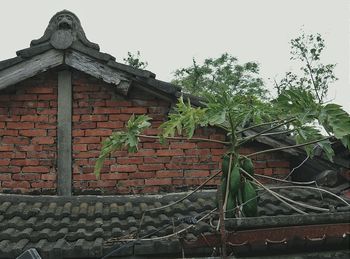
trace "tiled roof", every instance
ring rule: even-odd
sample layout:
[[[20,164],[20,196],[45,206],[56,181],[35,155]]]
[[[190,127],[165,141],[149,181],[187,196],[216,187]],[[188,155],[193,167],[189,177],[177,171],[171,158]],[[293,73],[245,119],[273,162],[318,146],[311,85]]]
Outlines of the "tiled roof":
[[[145,214],[141,222],[143,211],[169,204],[187,194],[179,194],[136,196],[85,196],[67,197],[43,196],[0,195],[0,258],[14,258],[25,250],[33,247],[37,249],[43,258],[98,258],[111,251],[113,247],[122,245],[124,240],[140,237],[153,233],[148,238],[162,237],[183,229],[191,225],[193,226],[182,233],[166,239],[152,240],[140,240],[127,246],[119,252],[117,256],[126,255],[181,255],[182,244],[192,244],[204,236],[209,236],[217,233],[214,227],[218,219],[218,214],[214,213],[200,222],[198,220],[216,207],[216,191],[204,191],[195,194],[177,205],[161,210],[153,211]],[[321,207],[330,211],[316,211],[312,209],[303,210],[310,215],[298,215],[278,200],[265,193],[259,199],[259,218],[244,218],[227,220],[226,225],[228,231],[236,230],[241,231],[252,229],[266,229],[284,226],[324,224],[338,224],[347,223],[350,215],[349,208],[345,203],[324,193],[322,199],[318,191],[308,190],[285,190],[278,192],[295,200]],[[205,249],[184,249],[185,254],[204,253]]]

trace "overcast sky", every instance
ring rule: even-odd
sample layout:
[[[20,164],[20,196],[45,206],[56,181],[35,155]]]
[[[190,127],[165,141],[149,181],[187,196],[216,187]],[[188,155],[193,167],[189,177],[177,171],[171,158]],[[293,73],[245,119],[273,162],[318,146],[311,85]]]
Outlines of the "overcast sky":
[[[193,56],[200,62],[207,57],[217,57],[222,53],[227,52],[237,57],[241,62],[256,61],[261,65],[261,74],[268,86],[272,85],[271,78],[281,78],[286,71],[297,70],[298,65],[289,60],[289,41],[299,35],[302,29],[307,33],[321,33],[327,43],[323,58],[324,63],[338,63],[335,71],[339,81],[332,85],[328,97],[346,108],[350,113],[350,67],[349,63],[350,53],[350,0],[262,0],[222,1],[188,0],[106,1],[69,0],[51,1],[44,0],[28,1],[11,0],[13,1],[2,1],[0,16],[1,39],[0,60],[14,57],[17,50],[28,47],[31,40],[42,36],[50,18],[57,12],[65,8],[73,12],[80,18],[82,25],[89,40],[99,44],[102,51],[114,55],[119,62],[126,56],[128,51],[141,51],[142,57],[149,62],[148,69],[157,74],[158,79],[170,81],[175,69],[190,65]]]

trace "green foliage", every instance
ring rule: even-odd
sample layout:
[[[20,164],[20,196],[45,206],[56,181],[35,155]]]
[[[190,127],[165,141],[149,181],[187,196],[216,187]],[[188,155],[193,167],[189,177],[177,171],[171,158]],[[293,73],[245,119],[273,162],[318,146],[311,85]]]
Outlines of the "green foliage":
[[[95,164],[94,173],[98,177],[103,166],[104,160],[111,154],[118,150],[126,148],[130,152],[136,152],[138,149],[138,145],[139,139],[138,135],[140,134],[151,125],[149,121],[151,118],[145,115],[136,116],[132,115],[128,121],[126,126],[126,130],[113,133],[110,137],[106,138],[103,142],[101,152]]]
[[[187,136],[188,138],[192,138],[195,130],[198,125],[203,126],[208,125],[208,119],[206,115],[206,109],[200,108],[194,108],[191,104],[189,99],[187,103],[184,102],[182,97],[180,97],[173,112],[169,114],[169,120],[163,123],[160,127],[162,130],[162,138],[173,137],[177,132],[179,135],[183,134]]]
[[[322,129],[326,131],[330,137],[340,139],[346,147],[350,149],[350,116],[338,105],[329,103],[324,105],[323,101],[328,89],[328,84],[334,80],[333,71],[334,66],[324,66],[319,63],[320,56],[325,44],[319,34],[317,36],[302,36],[292,41],[292,57],[306,63],[303,78],[289,73],[288,80],[283,81],[279,87],[279,96],[270,102],[264,100],[266,93],[261,80],[258,76],[258,66],[254,63],[248,63],[238,66],[236,58],[224,53],[219,59],[206,59],[203,65],[199,65],[193,59],[193,66],[176,71],[174,83],[183,85],[187,92],[203,96],[205,101],[202,108],[192,106],[189,99],[185,101],[181,96],[173,110],[169,115],[169,119],[160,126],[161,132],[158,138],[162,141],[177,134],[191,139],[194,135],[197,127],[215,126],[225,130],[229,140],[228,153],[223,157],[222,168],[222,191],[223,197],[228,189],[226,205],[227,216],[235,216],[234,208],[238,205],[242,205],[244,216],[257,216],[257,202],[256,191],[251,181],[254,175],[254,165],[249,158],[239,156],[239,144],[255,139],[260,133],[245,139],[241,134],[246,129],[263,124],[264,128],[263,133],[272,133],[269,131],[288,131],[298,144],[305,144],[305,150],[312,158],[315,147],[310,145],[311,141],[318,144],[330,161],[335,153],[332,149],[330,140],[324,137]],[[105,158],[115,151],[121,149],[126,149],[130,152],[136,152],[139,141],[139,135],[150,126],[149,116],[132,116],[128,122],[125,131],[115,133],[104,141],[101,152],[95,166],[95,174],[99,175]],[[137,67],[141,64],[138,58],[133,57],[130,62],[134,60]],[[241,174],[240,170],[246,171],[249,175]],[[228,179],[229,168],[233,168]],[[233,158],[230,167],[230,154]]]
[[[136,54],[134,54],[130,52],[127,53],[127,58],[123,58],[124,63],[133,67],[140,69],[144,69],[148,66],[148,62],[144,61],[141,60],[141,56],[140,51],[137,51]]]
[[[300,68],[302,72],[302,76],[298,76],[297,74],[290,72],[286,73],[285,77],[276,87],[279,94],[286,89],[298,89],[300,88],[309,91],[316,99],[318,103],[323,103],[328,91],[329,85],[333,82],[337,80],[333,71],[335,67],[335,64],[328,64],[326,65],[321,63],[320,58],[325,46],[324,41],[320,34],[310,35],[301,34],[301,36],[295,39],[291,40],[291,59],[299,61],[304,65]]]
[[[177,69],[174,74],[175,78],[172,82],[183,87],[184,92],[199,96],[203,96],[209,93],[210,94],[220,93],[223,91],[229,92],[233,94],[256,96],[260,98],[265,98],[267,94],[267,90],[264,88],[262,79],[258,77],[259,71],[258,63],[253,62],[249,62],[241,65],[237,63],[237,59],[227,53],[223,53],[220,57],[215,59],[211,58],[206,59],[202,65],[197,64],[196,60],[194,58],[192,66],[185,68]]]

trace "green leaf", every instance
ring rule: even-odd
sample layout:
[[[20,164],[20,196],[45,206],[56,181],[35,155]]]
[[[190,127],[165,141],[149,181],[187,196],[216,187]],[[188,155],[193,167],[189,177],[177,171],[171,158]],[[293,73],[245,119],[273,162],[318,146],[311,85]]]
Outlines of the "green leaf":
[[[249,217],[253,217],[257,216],[257,194],[255,189],[253,185],[250,181],[247,181],[243,183],[242,190],[242,200],[244,204],[243,205],[243,212],[245,216]]]

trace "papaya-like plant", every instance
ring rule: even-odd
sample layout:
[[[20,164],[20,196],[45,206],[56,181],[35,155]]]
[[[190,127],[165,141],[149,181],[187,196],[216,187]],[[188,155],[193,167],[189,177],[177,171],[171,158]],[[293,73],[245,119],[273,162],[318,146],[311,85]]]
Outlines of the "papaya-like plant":
[[[125,148],[130,152],[137,152],[140,137],[157,138],[161,143],[168,139],[177,139],[181,138],[190,141],[199,139],[193,137],[196,129],[200,127],[216,127],[226,131],[227,141],[220,142],[226,145],[227,151],[223,157],[221,168],[222,175],[221,179],[222,192],[224,199],[224,207],[226,217],[243,216],[257,216],[257,198],[256,187],[267,188],[254,178],[254,164],[250,158],[258,154],[287,149],[294,147],[304,147],[308,156],[312,157],[315,150],[314,144],[322,148],[327,158],[332,161],[334,154],[330,141],[340,140],[346,148],[350,149],[350,116],[339,105],[331,103],[323,103],[327,81],[322,75],[322,71],[311,68],[312,63],[304,73],[317,73],[317,80],[309,80],[309,84],[315,83],[314,87],[304,87],[306,81],[302,79],[303,85],[298,85],[298,81],[288,82],[292,86],[280,88],[278,97],[268,102],[264,99],[250,93],[231,91],[230,87],[223,87],[206,94],[202,106],[198,107],[191,105],[190,99],[179,98],[178,102],[169,115],[169,119],[160,126],[161,130],[159,136],[149,136],[142,133],[151,126],[151,118],[145,115],[137,116],[132,116],[128,122],[125,130],[114,133],[103,142],[102,149],[95,166],[95,174],[99,175],[105,158],[115,151]],[[264,135],[289,135],[295,141],[295,145],[269,149],[257,152],[243,156],[239,154],[239,147]],[[320,52],[312,47],[310,51],[311,55],[316,55],[318,61]],[[307,57],[308,50],[304,49],[306,45],[300,45],[303,49],[302,58]],[[210,139],[200,139],[206,141],[215,141]]]

